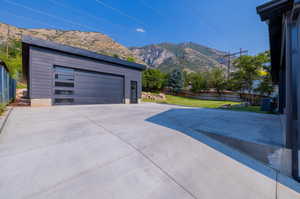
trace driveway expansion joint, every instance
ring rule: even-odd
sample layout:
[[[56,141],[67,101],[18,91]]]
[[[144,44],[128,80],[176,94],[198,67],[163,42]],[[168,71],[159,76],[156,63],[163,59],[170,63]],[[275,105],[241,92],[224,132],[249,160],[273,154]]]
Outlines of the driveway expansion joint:
[[[106,131],[110,134],[114,136],[132,148],[136,151],[146,159],[150,162],[164,174],[173,182],[182,189],[193,198],[195,199],[199,199],[199,198],[195,196],[192,192],[187,189],[182,185],[167,172],[163,169],[157,164],[149,157],[139,149],[129,142],[124,139],[120,136],[115,134],[111,131],[98,122],[96,122],[92,120],[87,116],[85,116],[88,120],[92,122]]]

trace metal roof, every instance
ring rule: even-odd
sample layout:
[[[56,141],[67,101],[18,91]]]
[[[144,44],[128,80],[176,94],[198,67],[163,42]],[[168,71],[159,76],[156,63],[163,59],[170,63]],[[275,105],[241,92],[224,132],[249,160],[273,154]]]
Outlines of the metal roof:
[[[138,70],[145,70],[146,66],[144,65],[135,63],[104,55],[103,55],[93,52],[79,48],[69,46],[49,41],[40,39],[25,35],[25,36],[22,37],[22,43],[28,45],[40,47],[57,51],[64,52],[70,54],[77,55],[94,59],[111,63],[117,64],[122,66],[125,67]]]

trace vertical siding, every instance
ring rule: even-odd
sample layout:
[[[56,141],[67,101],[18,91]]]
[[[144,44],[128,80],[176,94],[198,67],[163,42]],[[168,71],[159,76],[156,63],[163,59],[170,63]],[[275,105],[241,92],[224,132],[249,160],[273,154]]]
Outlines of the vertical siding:
[[[45,98],[52,98],[52,86],[53,76],[52,78],[53,70],[53,61],[54,59],[46,54],[34,48],[30,48],[30,67],[29,65],[30,71],[30,97],[34,99]]]
[[[124,76],[125,82],[125,92],[124,94],[125,98],[130,98],[130,81],[138,81],[138,96],[141,96],[141,71],[136,70],[122,67],[115,64],[108,63],[95,60],[88,58],[68,54],[46,49],[30,46],[30,82],[31,80],[30,89],[30,98],[52,98],[53,77],[53,66],[55,65],[74,68],[75,69],[80,69],[111,74],[115,74],[119,75]]]

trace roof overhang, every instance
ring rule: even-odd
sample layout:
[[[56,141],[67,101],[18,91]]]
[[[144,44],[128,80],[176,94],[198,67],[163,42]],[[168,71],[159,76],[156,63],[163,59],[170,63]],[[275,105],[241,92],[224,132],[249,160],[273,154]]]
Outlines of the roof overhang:
[[[257,7],[257,12],[260,16],[262,21],[266,21],[267,20],[274,17],[280,16],[284,13],[292,9],[294,2],[294,0],[274,0]]]
[[[283,18],[286,12],[293,10],[294,4],[294,0],[274,0],[257,7],[257,13],[259,14],[262,21],[267,21],[268,26],[269,30],[269,38],[271,57],[271,64],[272,68],[271,72],[273,81],[278,84],[280,77],[280,72],[282,67],[284,67],[281,62],[282,54],[284,46],[284,28]]]
[[[146,66],[138,63],[130,62],[116,58],[100,54],[86,50],[65,45],[49,41],[36,38],[29,36],[23,36],[22,39],[23,67],[24,77],[28,77],[29,55],[29,47],[31,46],[43,48],[61,52],[68,54],[75,55],[92,59],[99,61],[101,61],[111,63],[121,67],[123,67],[136,70],[141,70],[141,71],[146,69]]]

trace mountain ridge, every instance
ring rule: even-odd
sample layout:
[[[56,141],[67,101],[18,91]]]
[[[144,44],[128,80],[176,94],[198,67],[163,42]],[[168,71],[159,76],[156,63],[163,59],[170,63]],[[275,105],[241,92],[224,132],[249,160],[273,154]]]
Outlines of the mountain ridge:
[[[75,30],[65,30],[42,28],[35,28],[31,29],[27,28],[21,28],[0,22],[0,45],[8,41],[16,40],[20,42],[22,35],[27,35],[41,39],[47,40],[71,46],[80,48],[102,54],[117,57],[126,60],[133,57],[136,62],[142,64],[146,64],[133,54],[129,49],[113,40],[113,39],[104,34],[97,32],[86,32]]]
[[[84,49],[98,53],[119,58],[125,60],[135,61],[140,64],[146,64],[150,68],[156,68],[161,70],[164,72],[170,72],[175,69],[181,69],[188,72],[200,72],[207,71],[214,67],[225,67],[225,62],[224,55],[227,53],[193,42],[186,42],[178,43],[164,42],[157,44],[151,44],[139,47],[130,47],[128,48],[118,43],[108,36],[98,32],[86,32],[75,30],[64,30],[44,28],[21,28],[0,22],[0,46],[4,44],[8,41],[14,41],[12,40],[20,41],[23,34],[26,35],[67,45]]]
[[[129,48],[135,55],[141,59],[151,68],[156,68],[161,70],[165,72],[169,72],[174,69],[179,69],[184,70],[190,72],[202,72],[207,71],[214,67],[219,67],[223,68],[226,66],[222,63],[225,63],[224,55],[227,53],[193,42],[185,42],[176,44],[168,42],[162,42],[164,43],[152,44],[140,47],[131,47]]]

